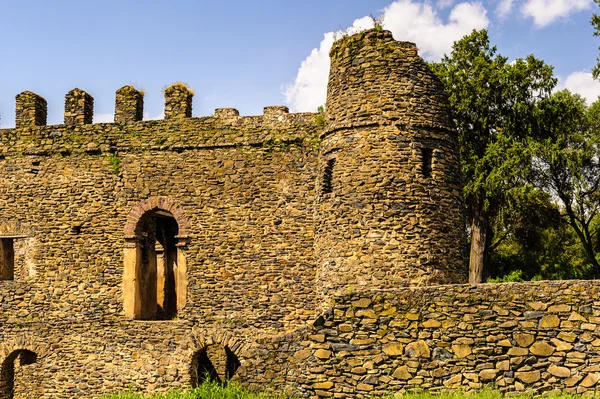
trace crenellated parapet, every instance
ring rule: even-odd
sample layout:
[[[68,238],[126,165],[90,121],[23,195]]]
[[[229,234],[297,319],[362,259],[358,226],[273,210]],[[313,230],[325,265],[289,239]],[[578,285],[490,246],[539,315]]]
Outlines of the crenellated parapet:
[[[127,132],[142,131],[157,124],[171,122],[179,124],[187,120],[195,120],[189,126],[199,125],[200,131],[215,129],[223,130],[223,126],[235,126],[246,131],[239,134],[249,137],[242,142],[254,142],[252,132],[265,128],[276,128],[280,130],[289,130],[299,126],[311,129],[322,130],[315,113],[290,113],[288,107],[283,105],[265,106],[263,115],[253,116],[241,116],[236,108],[217,108],[212,116],[192,118],[192,100],[195,92],[183,83],[175,83],[164,90],[164,122],[158,120],[144,121],[144,92],[131,85],[124,86],[117,90],[115,96],[114,121],[115,127],[122,135],[121,126],[127,123]],[[47,122],[47,102],[43,97],[30,91],[25,91],[16,96],[16,125],[14,129],[0,129],[0,142],[2,135],[42,135]],[[95,125],[86,127],[88,135],[93,136],[96,131],[105,130],[110,123],[101,123],[93,124],[94,112],[94,98],[82,89],[75,88],[66,94],[64,106],[64,126]],[[54,137],[60,134],[55,130],[62,125],[56,125],[51,128]],[[35,131],[19,131],[23,128],[38,127]],[[186,134],[179,130],[178,134]],[[101,124],[105,127],[96,127]]]

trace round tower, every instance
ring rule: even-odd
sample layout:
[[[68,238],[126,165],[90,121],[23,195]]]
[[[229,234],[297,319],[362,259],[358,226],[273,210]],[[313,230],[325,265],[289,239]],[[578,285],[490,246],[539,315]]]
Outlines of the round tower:
[[[451,123],[448,103],[441,84],[418,53],[414,43],[395,41],[389,31],[370,30],[336,41],[330,52],[331,63],[326,106],[327,114],[326,127],[321,139],[316,207],[316,231],[315,244],[318,261],[317,286],[324,293],[399,286],[418,286],[468,282],[468,268],[465,258],[465,229],[457,139]]]

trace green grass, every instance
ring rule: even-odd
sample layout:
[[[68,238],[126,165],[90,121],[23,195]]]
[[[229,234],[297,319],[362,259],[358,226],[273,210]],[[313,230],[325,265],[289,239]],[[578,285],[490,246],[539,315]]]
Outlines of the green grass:
[[[218,383],[210,382],[206,382],[194,389],[187,391],[179,391],[175,390],[164,394],[145,395],[140,393],[132,392],[124,392],[119,394],[104,396],[100,399],[192,399],[279,399],[282,397],[259,392],[253,392],[245,388],[238,384],[230,383],[224,386]]]
[[[393,396],[397,399],[399,398],[406,399],[502,399],[506,398],[515,399],[530,399],[534,396],[530,394],[514,392],[510,392],[507,396],[499,391],[487,388],[477,391],[465,392],[461,391],[437,393],[425,392],[411,393],[407,393]],[[552,392],[543,394],[543,398],[552,399],[581,399],[581,396]],[[542,393],[535,396],[541,397]]]
[[[164,394],[157,394],[148,396],[140,393],[130,392],[126,392],[114,395],[104,396],[100,399],[283,399],[285,396],[279,396],[262,392],[253,392],[235,383],[230,383],[226,386],[216,383],[206,382],[197,388],[187,391],[174,391]],[[513,392],[506,396],[502,393],[496,390],[486,388],[480,391],[464,392],[461,391],[437,393],[427,392],[407,393],[390,395],[386,398],[393,399],[502,399],[506,398],[515,399],[529,399],[534,396],[523,393],[520,394]],[[552,399],[580,399],[582,396],[575,395],[563,394],[551,392],[544,394],[543,398]]]

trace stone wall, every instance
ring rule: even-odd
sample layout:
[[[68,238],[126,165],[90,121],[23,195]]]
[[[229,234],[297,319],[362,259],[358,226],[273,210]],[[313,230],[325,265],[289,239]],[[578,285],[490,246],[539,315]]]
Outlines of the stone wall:
[[[261,117],[238,118],[234,124],[225,124],[214,118],[90,125],[84,129],[68,126],[52,126],[0,132],[0,147],[3,153],[0,162],[0,219],[5,235],[25,235],[15,239],[16,250],[15,281],[1,281],[0,303],[6,304],[0,320],[22,317],[38,320],[71,318],[79,320],[122,316],[122,272],[125,227],[129,213],[142,201],[163,196],[179,208],[191,227],[185,251],[188,265],[188,302],[195,305],[183,308],[178,316],[188,319],[217,320],[233,323],[270,325],[274,328],[301,322],[312,305],[312,286],[297,283],[311,281],[314,277],[312,207],[316,165],[315,128],[310,114],[285,115],[282,120],[263,124]]]
[[[294,333],[261,342],[261,350],[249,351],[246,370],[254,369],[246,379],[257,387],[270,380],[294,392],[313,397],[368,397],[409,390],[472,390],[490,386],[506,392],[518,391],[540,393],[552,390],[581,394],[594,394],[600,373],[600,283],[593,281],[575,281],[468,285],[454,285],[356,293],[331,298],[334,306],[313,321],[313,325]]]

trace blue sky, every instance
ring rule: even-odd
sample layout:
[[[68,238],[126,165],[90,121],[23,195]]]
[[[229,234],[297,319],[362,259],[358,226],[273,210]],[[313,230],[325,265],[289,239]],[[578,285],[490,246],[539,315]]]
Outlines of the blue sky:
[[[589,20],[593,12],[599,11],[591,0],[429,0],[346,0],[164,1],[0,0],[0,127],[14,127],[14,96],[25,90],[34,91],[47,99],[49,106],[48,124],[61,124],[65,93],[76,86],[94,96],[96,121],[111,121],[113,111],[115,90],[124,85],[133,84],[146,91],[145,118],[161,118],[163,104],[162,89],[175,81],[187,82],[195,91],[194,116],[210,115],[217,107],[235,107],[244,115],[261,114],[263,106],[285,104],[296,111],[315,110],[324,100],[328,64],[327,53],[335,31],[365,27],[371,23],[367,15],[382,16],[385,28],[392,30],[396,39],[415,41],[425,59],[435,60],[450,50],[451,42],[474,29],[487,28],[500,53],[512,58],[523,57],[532,53],[555,67],[555,73],[562,78],[560,84],[593,100],[600,94],[600,84],[592,80],[589,73],[595,63],[600,39],[593,37]]]

